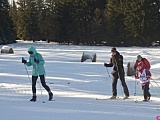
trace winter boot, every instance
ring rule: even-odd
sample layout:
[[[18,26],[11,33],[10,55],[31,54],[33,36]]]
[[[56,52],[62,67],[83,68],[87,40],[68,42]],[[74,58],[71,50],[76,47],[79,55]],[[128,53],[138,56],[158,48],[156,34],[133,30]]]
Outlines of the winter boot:
[[[116,96],[113,96],[109,99],[116,99]]]
[[[141,101],[146,102],[149,100],[145,99]]]
[[[31,100],[29,101],[35,102],[37,97],[38,96],[33,96]]]
[[[53,93],[51,91],[49,94],[49,101],[53,99]]]
[[[151,96],[150,94],[148,97],[147,95],[147,100],[149,101]]]
[[[125,96],[123,99],[123,100],[128,99],[129,99],[129,96]]]

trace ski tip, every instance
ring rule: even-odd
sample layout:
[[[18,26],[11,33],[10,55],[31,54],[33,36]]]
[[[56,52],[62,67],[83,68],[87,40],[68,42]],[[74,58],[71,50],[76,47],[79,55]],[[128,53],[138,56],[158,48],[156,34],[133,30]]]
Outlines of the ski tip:
[[[135,100],[135,103],[139,102],[137,101],[139,100]]]
[[[52,99],[53,100],[47,100],[50,101],[56,101]]]

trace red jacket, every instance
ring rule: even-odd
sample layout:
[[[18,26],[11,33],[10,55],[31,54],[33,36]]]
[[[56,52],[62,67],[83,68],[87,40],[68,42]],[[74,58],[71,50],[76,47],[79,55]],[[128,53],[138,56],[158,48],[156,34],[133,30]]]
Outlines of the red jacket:
[[[149,62],[146,58],[142,58],[141,61],[136,60],[136,63],[134,65],[134,69],[136,69],[138,65],[139,62],[143,62],[144,66],[144,67],[146,70],[150,70],[150,66],[151,67]]]

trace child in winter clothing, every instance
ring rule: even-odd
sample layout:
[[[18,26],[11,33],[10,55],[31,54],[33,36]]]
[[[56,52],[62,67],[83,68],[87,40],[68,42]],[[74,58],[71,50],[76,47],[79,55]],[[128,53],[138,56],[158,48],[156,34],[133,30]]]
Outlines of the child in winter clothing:
[[[36,101],[36,82],[38,78],[39,75],[41,82],[41,83],[44,88],[48,91],[49,96],[49,100],[52,100],[53,96],[53,94],[50,89],[46,84],[45,79],[45,73],[44,64],[44,60],[41,54],[40,54],[36,51],[35,47],[31,46],[32,47],[28,48],[28,52],[30,56],[29,59],[28,63],[27,60],[26,61],[23,57],[22,59],[22,63],[26,64],[28,66],[33,66],[32,77],[32,90],[33,96],[31,100],[29,101]]]
[[[137,73],[135,77],[137,79],[139,79],[141,84],[144,96],[144,100],[142,101],[149,101],[151,96],[151,95],[149,91],[149,87],[151,75],[150,71],[144,68],[144,66],[143,62],[139,62],[137,68]]]

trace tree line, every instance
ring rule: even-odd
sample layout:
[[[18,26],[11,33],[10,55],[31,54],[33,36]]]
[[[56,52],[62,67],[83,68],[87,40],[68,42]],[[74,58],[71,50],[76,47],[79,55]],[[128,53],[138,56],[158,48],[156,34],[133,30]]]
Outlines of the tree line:
[[[14,28],[14,24],[11,17],[10,18],[9,12],[10,6],[7,0],[0,0],[0,44],[6,44],[15,42],[16,34],[16,30]]]
[[[0,14],[0,24],[2,24],[2,29],[0,25],[0,38],[2,38],[4,32],[8,30],[14,33],[10,32],[12,38],[16,34],[17,39],[28,40],[46,40],[50,42],[54,41],[63,44],[70,44],[70,43],[78,45],[80,44],[87,45],[97,45],[132,46],[148,46],[151,42],[160,40],[160,0],[17,0],[16,2],[12,0],[11,4],[4,6],[3,3],[0,3],[6,10],[6,15],[0,7],[0,11],[4,14]],[[8,37],[8,32],[6,32],[6,33]],[[8,17],[7,19],[4,17]],[[6,24],[10,24],[10,28],[9,25]],[[5,1],[7,0],[0,0]]]

